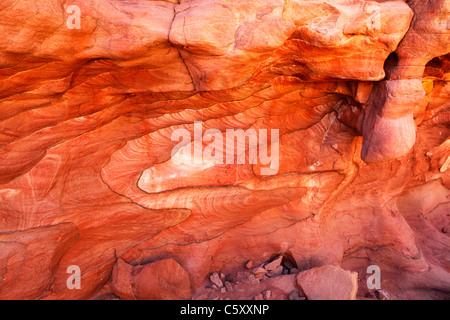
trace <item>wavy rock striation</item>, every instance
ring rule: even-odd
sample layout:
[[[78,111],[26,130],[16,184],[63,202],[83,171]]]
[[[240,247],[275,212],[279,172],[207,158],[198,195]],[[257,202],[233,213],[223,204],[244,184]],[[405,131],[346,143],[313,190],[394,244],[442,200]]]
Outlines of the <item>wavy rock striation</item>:
[[[450,6],[447,0],[368,1],[362,0],[272,0],[268,1],[220,0],[149,1],[139,0],[27,1],[2,0],[0,6],[0,92],[0,299],[196,299],[213,297],[208,290],[217,290],[223,299],[239,281],[244,288],[233,292],[233,298],[249,298],[249,290],[267,290],[255,297],[287,299],[303,296],[292,274],[333,264],[359,274],[357,298],[374,298],[373,291],[366,287],[367,267],[375,264],[381,268],[381,287],[394,299],[441,299],[449,296],[450,288],[450,101]],[[256,267],[280,255],[285,269],[238,278],[249,259]],[[259,139],[268,132],[266,143],[236,145],[227,140],[227,130],[256,132]],[[80,267],[80,289],[69,288],[69,266]],[[221,286],[211,287],[210,274],[222,271]],[[205,156],[206,152],[235,160],[232,164]],[[77,12],[68,10],[72,4],[79,8],[79,26],[73,25]],[[272,162],[252,161],[264,151]],[[178,150],[180,144],[180,131],[190,139]],[[331,287],[313,295],[324,296]]]

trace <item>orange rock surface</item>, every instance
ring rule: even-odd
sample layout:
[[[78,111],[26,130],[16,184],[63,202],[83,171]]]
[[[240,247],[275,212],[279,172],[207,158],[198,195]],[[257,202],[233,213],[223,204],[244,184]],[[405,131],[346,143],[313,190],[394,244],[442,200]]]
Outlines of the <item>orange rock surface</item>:
[[[442,299],[450,296],[450,3],[446,0],[367,0],[190,0],[156,1],[134,0],[26,1],[4,0],[0,1],[0,221],[0,299],[191,299],[211,298],[209,276],[215,272],[224,273],[223,288],[215,288],[224,299],[236,282],[258,284],[263,298],[289,299],[299,296],[293,274],[333,264],[358,274],[358,299],[375,297],[365,283],[367,265],[378,265],[381,270],[381,287],[393,299]],[[279,137],[256,149],[271,154],[272,163],[251,163],[250,146],[227,148],[226,131],[238,129],[269,133],[276,129]],[[236,276],[250,259],[256,268],[281,255],[285,267],[258,280],[257,275],[245,276],[245,281]],[[240,158],[242,163],[222,163],[193,155],[198,150],[205,152],[212,140],[221,142],[215,153]],[[81,273],[79,290],[68,287],[69,266],[78,266]],[[182,131],[194,138],[177,153],[173,150],[180,142],[172,137]],[[233,291],[233,298],[250,298],[243,288]],[[183,161],[191,155],[201,163]],[[199,121],[203,137],[197,141]]]

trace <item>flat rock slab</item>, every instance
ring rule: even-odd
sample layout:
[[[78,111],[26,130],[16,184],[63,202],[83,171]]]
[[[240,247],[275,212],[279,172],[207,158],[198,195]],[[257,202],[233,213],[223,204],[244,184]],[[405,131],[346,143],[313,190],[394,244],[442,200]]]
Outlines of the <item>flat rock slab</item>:
[[[179,263],[172,259],[159,260],[145,265],[133,266],[127,263],[123,260],[119,259],[113,271],[111,284],[114,294],[123,299],[132,300],[187,300],[191,298],[190,289],[190,282],[188,274]]]
[[[329,265],[325,266],[314,268],[301,272],[297,275],[297,284],[302,290],[309,300],[355,300],[358,287],[357,282],[358,274],[355,272],[347,271],[337,266]]]

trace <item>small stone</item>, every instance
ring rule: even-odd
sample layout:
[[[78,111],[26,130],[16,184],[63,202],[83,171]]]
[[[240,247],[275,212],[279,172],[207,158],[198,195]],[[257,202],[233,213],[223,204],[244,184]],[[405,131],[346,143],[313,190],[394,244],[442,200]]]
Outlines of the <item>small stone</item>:
[[[300,300],[300,298],[298,293],[295,289],[294,291],[291,291],[288,296],[288,300]]]
[[[260,279],[264,278],[265,275],[267,271],[263,268],[259,267],[252,270],[252,271],[256,278]]]
[[[260,294],[256,296],[255,295],[254,300],[264,300],[263,294]]]
[[[283,274],[283,270],[284,270],[283,266],[279,265],[281,266],[279,266],[274,270],[269,273],[269,275],[273,277],[274,276],[278,276],[282,274]]]
[[[219,273],[213,273],[210,277],[210,281],[214,284],[219,288],[223,287],[223,283],[218,274]]]
[[[230,282],[229,281],[225,281],[225,287],[228,292],[229,292],[233,291],[233,288]]]
[[[258,268],[255,268],[251,270],[254,275],[255,273],[255,275],[263,273],[263,274],[267,272],[267,270],[261,267],[256,267]]]
[[[307,270],[297,274],[296,278],[298,287],[301,289],[309,300],[355,300],[358,287],[357,281],[358,279],[358,273],[344,270],[338,266],[328,265]]]
[[[282,260],[282,256],[281,255],[279,256],[270,262],[265,265],[264,268],[268,271],[273,271],[278,267],[280,266]]]
[[[440,172],[443,173],[447,171],[447,170],[450,166],[450,156],[449,156],[440,169]]]
[[[376,290],[375,292],[375,296],[376,296],[378,300],[389,300],[389,296],[387,292],[383,290],[379,289],[381,290]]]
[[[251,269],[253,266],[253,262],[254,261],[250,260],[245,264],[245,268],[247,269]]]
[[[284,261],[283,264],[287,269],[291,269],[295,267],[292,263],[288,261]]]
[[[248,272],[244,272],[240,273],[239,280],[241,283],[250,284],[254,284],[259,283],[259,281],[255,276],[254,274],[249,271]],[[239,282],[237,281],[234,283],[236,284]]]
[[[259,279],[255,277],[256,276],[252,274],[250,275],[249,275],[248,279],[248,283],[252,284],[256,284],[260,283],[260,280]]]
[[[224,293],[228,290],[224,287],[222,287],[220,290],[221,293]]]
[[[220,273],[220,278],[223,282],[225,279],[225,274],[221,272]]]
[[[271,290],[265,290],[263,293],[264,300],[270,300],[271,296]]]
[[[293,268],[289,270],[289,274],[295,274],[299,273],[300,270],[296,268]]]

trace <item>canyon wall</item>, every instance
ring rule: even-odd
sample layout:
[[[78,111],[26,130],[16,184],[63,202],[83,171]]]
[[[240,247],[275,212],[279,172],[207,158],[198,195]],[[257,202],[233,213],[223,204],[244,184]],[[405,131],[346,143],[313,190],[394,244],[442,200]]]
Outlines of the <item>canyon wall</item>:
[[[259,297],[245,283],[273,292],[272,298],[288,299],[293,290],[303,294],[295,274],[331,265],[357,273],[357,299],[374,299],[373,292],[366,285],[368,265],[377,265],[381,271],[381,288],[393,299],[448,299],[450,291],[450,30],[450,2],[446,0],[367,1],[361,0],[183,0],[161,1],[139,0],[53,0],[31,1],[2,0],[0,4],[0,229],[0,299],[203,299]],[[258,146],[236,145],[226,138],[229,131],[258,134]],[[74,267],[81,272],[80,287],[72,288],[68,280]],[[283,269],[271,268],[268,263],[276,258]],[[258,277],[243,277],[247,271]]]

